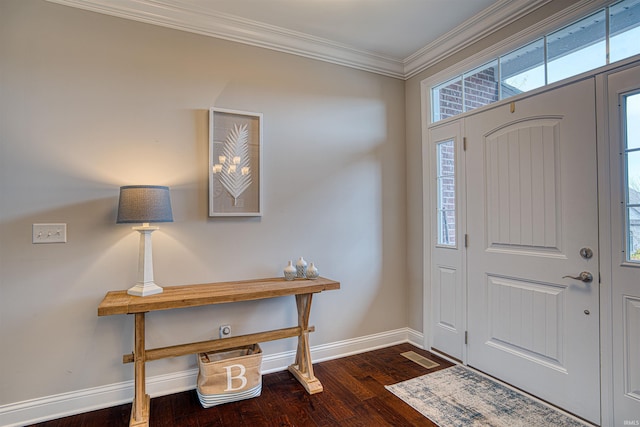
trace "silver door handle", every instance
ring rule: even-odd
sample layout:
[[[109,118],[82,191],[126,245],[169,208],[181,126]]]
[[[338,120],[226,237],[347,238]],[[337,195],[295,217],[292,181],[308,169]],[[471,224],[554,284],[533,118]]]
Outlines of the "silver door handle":
[[[571,278],[575,280],[579,280],[585,283],[591,283],[593,280],[593,276],[590,272],[582,271],[579,276],[572,276],[566,275],[568,276],[563,276],[563,278]]]

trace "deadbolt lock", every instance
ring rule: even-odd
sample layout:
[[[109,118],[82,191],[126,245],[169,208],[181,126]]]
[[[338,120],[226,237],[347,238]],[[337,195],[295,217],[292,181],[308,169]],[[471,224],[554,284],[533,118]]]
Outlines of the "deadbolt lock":
[[[584,247],[580,249],[580,254],[582,258],[587,259],[591,259],[593,256],[593,252],[590,248],[586,247]]]

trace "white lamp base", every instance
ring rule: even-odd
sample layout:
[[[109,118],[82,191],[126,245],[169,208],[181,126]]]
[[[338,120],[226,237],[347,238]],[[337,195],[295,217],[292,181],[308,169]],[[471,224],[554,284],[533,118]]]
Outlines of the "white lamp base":
[[[142,296],[147,296],[163,292],[163,289],[154,283],[153,274],[152,248],[151,243],[151,233],[159,228],[146,224],[141,227],[133,227],[133,229],[140,232],[139,257],[138,268],[138,279],[135,285],[126,291],[129,295]]]
[[[128,289],[127,293],[130,295],[141,296],[146,296],[161,293],[163,292],[163,289],[154,283],[152,282],[150,283],[146,283],[144,284],[138,283],[129,289]]]

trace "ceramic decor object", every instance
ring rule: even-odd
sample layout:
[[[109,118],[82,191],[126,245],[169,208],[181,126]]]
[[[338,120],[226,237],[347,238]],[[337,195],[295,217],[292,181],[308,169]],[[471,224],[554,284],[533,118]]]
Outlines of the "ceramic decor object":
[[[295,279],[297,274],[297,269],[293,265],[292,260],[288,261],[288,265],[284,268],[284,275],[285,279],[290,281]]]
[[[301,257],[297,260],[296,265],[296,269],[297,277],[300,278],[305,278],[306,276],[307,266],[307,262],[302,258],[304,257]]]
[[[315,279],[319,277],[319,273],[313,262],[311,262],[308,267],[306,273],[306,278],[309,279]]]

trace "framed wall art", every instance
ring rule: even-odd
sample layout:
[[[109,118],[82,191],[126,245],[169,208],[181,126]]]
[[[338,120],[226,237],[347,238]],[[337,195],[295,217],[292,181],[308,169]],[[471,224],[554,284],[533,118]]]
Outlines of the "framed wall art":
[[[262,114],[219,108],[211,108],[209,122],[209,217],[228,216],[262,216]]]

